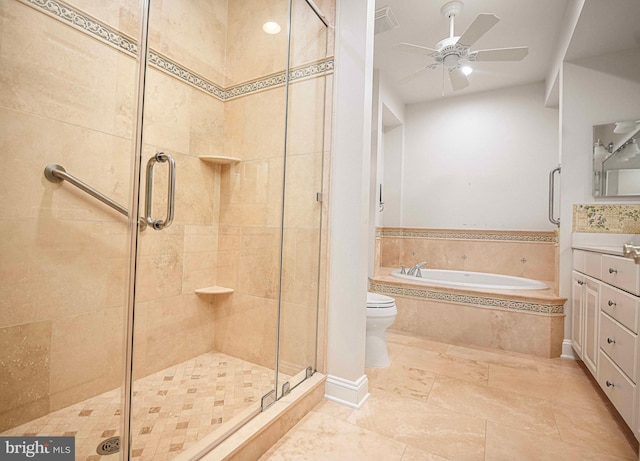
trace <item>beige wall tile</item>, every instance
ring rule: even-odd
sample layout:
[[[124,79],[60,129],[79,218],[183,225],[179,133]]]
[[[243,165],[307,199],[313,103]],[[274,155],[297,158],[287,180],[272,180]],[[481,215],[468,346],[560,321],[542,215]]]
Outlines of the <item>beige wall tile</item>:
[[[139,360],[134,363],[134,372],[136,377],[144,376],[176,364],[213,349],[214,343],[214,311],[215,307],[210,304],[208,299],[201,298],[194,294],[188,294],[171,297],[138,304],[136,309],[141,311],[140,318],[136,318],[136,333],[134,349],[141,348],[141,354],[136,356]]]
[[[275,348],[277,320],[277,301],[270,299],[246,295],[235,291],[233,296],[216,299],[213,306],[215,329],[215,349],[226,354],[231,355],[271,368],[275,366]]]
[[[128,252],[126,230],[123,225],[114,223],[80,222],[42,219],[38,221],[32,220],[0,220],[0,250],[4,256],[0,260],[0,326],[6,326],[55,319],[65,315],[98,310],[123,304],[126,298]]]
[[[285,105],[285,91],[283,87],[279,87],[231,100],[225,103],[225,149],[226,155],[239,158],[243,160],[250,160],[277,157],[282,157],[284,149]]]
[[[0,368],[2,375],[0,382],[0,431],[14,427],[48,412],[49,408],[49,386],[51,330],[51,321],[42,321],[17,326],[0,328]]]
[[[140,20],[141,2],[137,0],[122,0],[106,2],[97,2],[90,0],[72,0],[67,3],[84,12],[137,40],[140,34]]]
[[[291,66],[295,67],[324,58],[327,54],[327,39],[328,29],[322,22],[308,5],[303,1],[294,1],[293,6],[291,37]]]
[[[245,0],[229,2],[228,15],[226,76],[225,84],[227,87],[277,72],[282,72],[286,68],[287,38],[286,30],[288,3],[284,0]],[[282,31],[275,35],[266,34],[262,28],[263,24],[269,21],[277,22],[282,27]]]
[[[51,18],[17,1],[3,1],[1,10],[3,54],[0,58],[0,98],[3,106],[93,129],[130,138],[133,130],[134,92],[136,80],[136,64],[135,60],[77,30]]]
[[[51,352],[51,377],[50,392],[51,410],[56,410],[87,398],[117,387],[123,382],[125,325],[124,306],[57,318],[52,321]]]
[[[288,155],[319,153],[323,151],[324,133],[323,119],[325,115],[325,89],[326,83],[324,77],[317,77],[301,81],[294,81],[290,86],[289,92],[288,111],[287,150]]]
[[[150,47],[202,76],[219,85],[223,86],[223,71],[225,63],[225,54],[227,31],[227,0],[217,0],[206,2],[195,0],[178,1],[160,0],[151,3],[150,22]]]
[[[316,200],[316,193],[321,192],[322,164],[322,154],[287,155],[285,193],[285,207],[284,211],[285,227],[310,228],[318,228],[320,224],[321,203]]]
[[[44,168],[51,163],[63,165],[67,172],[124,206],[128,207],[132,167],[131,158],[133,146],[129,141],[110,135],[49,119],[0,108],[0,148],[12,155],[5,155],[5,168],[12,172],[0,186],[0,196],[3,200],[0,206],[0,217],[15,217],[79,219],[122,222],[126,226],[126,218],[70,184],[49,182],[44,176]]]
[[[281,304],[279,342],[280,340],[279,358],[281,366],[290,367],[296,370],[301,370],[309,366],[315,366],[316,345],[317,338],[316,331],[316,320],[317,312],[315,306],[294,304],[285,302]]]

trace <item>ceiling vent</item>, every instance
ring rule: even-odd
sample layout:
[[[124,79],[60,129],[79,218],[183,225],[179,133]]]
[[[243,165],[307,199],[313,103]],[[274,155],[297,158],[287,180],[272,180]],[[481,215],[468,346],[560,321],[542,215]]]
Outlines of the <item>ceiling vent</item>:
[[[376,35],[399,27],[399,24],[395,16],[389,6],[380,8],[375,11],[375,27],[374,31]]]

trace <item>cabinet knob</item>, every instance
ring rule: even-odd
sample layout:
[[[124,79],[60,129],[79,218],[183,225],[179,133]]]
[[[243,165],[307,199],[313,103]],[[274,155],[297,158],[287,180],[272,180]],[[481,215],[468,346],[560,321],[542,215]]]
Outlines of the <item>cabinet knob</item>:
[[[616,305],[616,303],[610,300],[609,300],[607,304],[608,304],[609,307],[615,307]]]
[[[607,343],[610,344],[614,344],[616,343],[615,339],[607,338]]]
[[[584,285],[586,283],[584,282],[585,281],[579,280],[576,282],[580,285]]]
[[[618,271],[617,270],[613,268],[609,268],[609,273],[611,274],[615,274],[613,273],[617,274]]]
[[[611,382],[607,380],[606,382],[606,386],[609,387],[615,387],[615,385]]]

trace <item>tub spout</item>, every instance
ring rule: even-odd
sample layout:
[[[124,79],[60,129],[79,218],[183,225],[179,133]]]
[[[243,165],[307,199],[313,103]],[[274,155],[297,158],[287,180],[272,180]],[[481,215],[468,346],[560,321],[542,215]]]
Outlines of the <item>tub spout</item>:
[[[407,275],[414,275],[417,277],[422,277],[420,270],[420,268],[428,264],[424,261],[418,263],[411,268],[407,271]]]

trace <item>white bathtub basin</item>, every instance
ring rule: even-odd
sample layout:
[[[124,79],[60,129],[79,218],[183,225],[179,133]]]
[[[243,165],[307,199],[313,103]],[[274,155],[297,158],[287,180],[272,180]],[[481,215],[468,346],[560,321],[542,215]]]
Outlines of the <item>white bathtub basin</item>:
[[[487,273],[449,270],[427,269],[420,269],[422,277],[417,277],[413,275],[400,274],[400,269],[396,269],[391,272],[392,276],[407,280],[409,280],[414,283],[435,285],[490,289],[529,290],[538,290],[547,289],[548,285],[543,282],[531,279],[504,275]]]

